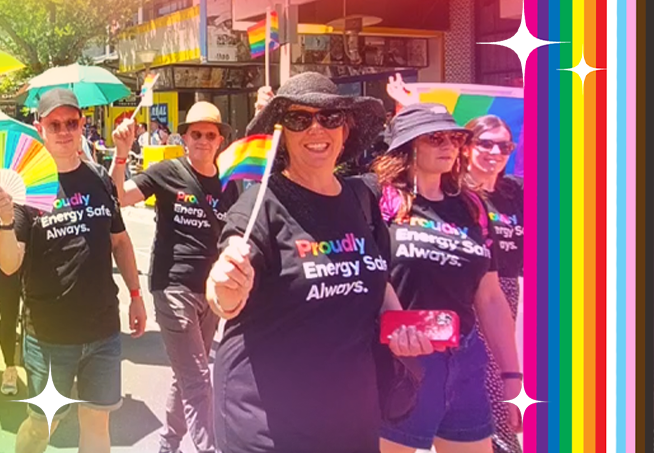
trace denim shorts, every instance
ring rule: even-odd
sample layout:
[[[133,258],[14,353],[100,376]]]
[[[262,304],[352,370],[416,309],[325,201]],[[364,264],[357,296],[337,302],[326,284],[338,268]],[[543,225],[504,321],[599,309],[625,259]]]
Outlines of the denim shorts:
[[[42,392],[48,382],[48,366],[50,362],[53,385],[61,395],[70,398],[75,378],[77,382],[78,399],[85,402],[80,403],[97,410],[114,411],[122,405],[121,388],[121,345],[119,332],[108,338],[90,343],[78,345],[63,345],[46,343],[28,335],[24,339],[25,366],[27,373],[29,397],[34,397]],[[30,404],[27,409],[30,415],[37,418],[45,418],[43,411],[38,406]],[[67,405],[58,410],[54,418],[56,420],[63,418],[71,407]]]
[[[436,437],[446,440],[458,442],[476,442],[490,437],[494,431],[491,408],[485,384],[488,356],[484,345],[476,329],[461,339],[459,348],[418,358],[424,369],[424,378],[418,393],[417,404],[410,416],[397,424],[386,424],[382,427],[381,436],[385,439],[409,447],[419,449],[430,449]]]

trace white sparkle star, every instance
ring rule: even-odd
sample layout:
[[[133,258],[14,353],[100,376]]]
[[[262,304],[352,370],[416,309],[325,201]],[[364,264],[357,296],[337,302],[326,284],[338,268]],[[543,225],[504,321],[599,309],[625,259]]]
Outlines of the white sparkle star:
[[[38,406],[44,413],[48,423],[48,431],[50,431],[53,419],[56,413],[60,408],[69,404],[78,403],[83,403],[84,401],[70,399],[60,394],[54,385],[52,380],[51,367],[49,364],[48,380],[45,387],[41,393],[33,398],[22,400],[14,400],[14,402],[20,402],[32,404]]]
[[[590,66],[586,63],[585,58],[584,52],[582,46],[582,53],[580,61],[575,67],[571,68],[559,68],[558,71],[570,71],[575,73],[581,78],[582,84],[582,92],[584,86],[585,80],[588,74],[593,73],[591,72],[602,70],[606,70],[606,68],[595,68]]]
[[[524,7],[524,0],[523,5],[521,22],[518,30],[512,37],[503,41],[493,42],[488,42],[476,43],[479,44],[485,44],[500,45],[509,48],[514,51],[520,60],[522,69],[523,79],[523,85],[525,82],[525,68],[527,60],[532,51],[544,45],[570,43],[568,42],[557,42],[542,40],[532,35],[526,25]]]
[[[531,405],[537,403],[542,403],[547,401],[542,401],[534,400],[527,395],[524,389],[524,384],[522,384],[520,393],[514,399],[505,401],[503,402],[511,403],[517,406],[521,413],[522,418],[524,421],[524,415],[527,408]]]

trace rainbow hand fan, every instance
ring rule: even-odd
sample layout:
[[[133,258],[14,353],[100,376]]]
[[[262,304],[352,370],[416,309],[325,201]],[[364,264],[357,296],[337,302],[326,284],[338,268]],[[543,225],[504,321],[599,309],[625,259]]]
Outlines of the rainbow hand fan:
[[[40,142],[25,134],[14,131],[0,131],[0,187],[11,196],[16,204],[29,206],[47,212],[51,212],[59,189],[58,174],[56,165],[52,157]]]

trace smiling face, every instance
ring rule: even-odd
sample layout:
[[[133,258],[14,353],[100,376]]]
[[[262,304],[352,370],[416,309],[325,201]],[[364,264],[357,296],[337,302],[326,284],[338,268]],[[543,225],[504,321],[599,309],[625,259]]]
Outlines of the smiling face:
[[[65,106],[57,108],[45,117],[41,118],[41,121],[35,122],[35,126],[43,140],[46,148],[54,158],[69,158],[74,155],[77,155],[81,147],[81,143],[83,132],[83,128],[85,121],[82,117],[81,113],[75,108]]]
[[[199,122],[201,123],[190,124],[184,136],[184,141],[188,150],[189,158],[192,162],[206,164],[214,162],[218,150],[223,142],[224,138],[220,134],[218,125],[206,122]]]
[[[508,147],[512,140],[511,134],[505,127],[498,127],[481,133],[472,143],[470,157],[470,163],[473,170],[490,175],[499,175],[505,168],[509,159],[510,155],[502,152],[502,147]]]
[[[414,142],[414,147],[417,153],[416,157],[417,159],[416,166],[419,171],[428,174],[445,174],[451,172],[455,162],[459,155],[461,146],[465,143],[466,137],[465,133],[445,131],[419,136]]]
[[[284,126],[283,132],[286,149],[289,155],[290,165],[302,171],[315,171],[323,169],[334,169],[341,153],[348,134],[347,126],[343,122],[337,121],[333,118],[326,118],[334,124],[342,124],[334,128],[324,127],[314,118],[312,123],[306,130],[295,132]],[[287,114],[293,116],[294,111],[299,114],[306,113],[312,114],[320,111],[320,109],[301,106],[291,106]]]

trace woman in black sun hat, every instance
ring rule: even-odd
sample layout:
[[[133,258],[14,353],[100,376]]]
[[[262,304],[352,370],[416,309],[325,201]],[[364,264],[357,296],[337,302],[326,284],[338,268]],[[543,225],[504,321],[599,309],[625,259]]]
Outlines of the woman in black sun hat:
[[[376,328],[381,311],[401,308],[392,288],[387,284],[388,234],[373,196],[366,187],[334,175],[336,165],[361,153],[382,130],[385,112],[380,102],[370,98],[340,96],[333,82],[317,73],[304,73],[289,79],[249,125],[248,134],[271,134],[276,123],[284,128],[277,161],[258,217],[248,244],[242,240],[258,192],[258,184],[246,191],[228,213],[221,239],[222,252],[207,281],[207,297],[216,312],[227,320],[224,336],[217,350],[214,372],[217,435],[223,453],[267,452],[294,453],[375,453],[379,452],[380,405],[373,343],[379,343]],[[433,348],[425,337],[406,327],[393,333],[390,348],[397,356],[429,354]]]

